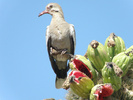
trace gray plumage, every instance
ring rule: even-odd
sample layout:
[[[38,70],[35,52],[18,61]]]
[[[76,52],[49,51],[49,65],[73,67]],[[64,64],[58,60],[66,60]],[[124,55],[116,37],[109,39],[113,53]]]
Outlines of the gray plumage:
[[[46,43],[49,56],[52,67],[56,75],[56,88],[62,88],[62,84],[63,84],[67,76],[67,72],[69,69],[69,65],[68,67],[67,62],[69,58],[69,54],[75,55],[74,54],[76,42],[75,35],[75,30],[73,25],[72,24],[68,24],[64,19],[63,11],[62,10],[60,6],[56,3],[51,3],[46,6],[46,10],[39,14],[39,16],[40,16],[47,13],[48,14],[52,15],[52,19],[50,24],[51,25],[47,26],[46,35]],[[56,53],[53,52],[56,51]]]

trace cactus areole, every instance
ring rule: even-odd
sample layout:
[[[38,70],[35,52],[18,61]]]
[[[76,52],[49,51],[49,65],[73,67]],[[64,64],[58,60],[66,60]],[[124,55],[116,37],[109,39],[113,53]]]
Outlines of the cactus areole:
[[[111,85],[109,84],[104,84],[106,85],[102,85],[97,88],[94,94],[96,96],[96,100],[104,100],[104,97],[108,97],[108,96],[112,95],[113,91],[113,89]]]
[[[75,58],[72,62],[77,70],[78,70],[84,73],[90,78],[92,79],[92,74],[90,70],[87,66],[88,65],[86,65],[81,61],[80,60]]]

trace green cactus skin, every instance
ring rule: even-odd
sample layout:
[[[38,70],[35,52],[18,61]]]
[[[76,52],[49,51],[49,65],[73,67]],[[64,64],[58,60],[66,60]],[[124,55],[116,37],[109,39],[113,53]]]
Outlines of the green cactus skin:
[[[125,52],[126,53],[131,53],[129,55],[131,58],[132,59],[130,68],[133,68],[133,58],[132,60],[133,56],[133,45],[129,47]]]
[[[133,45],[131,46],[127,49],[126,49],[125,53],[127,53],[133,49]]]
[[[91,91],[90,98],[90,100],[104,100],[103,97],[107,97],[113,94],[114,91],[111,84],[109,83],[105,83],[107,84],[98,84],[93,87]]]
[[[106,39],[105,43],[104,47],[105,46],[107,53],[110,59],[112,60],[114,56],[121,52],[122,52],[126,50],[125,44],[122,38],[118,36],[117,36],[113,33],[111,33],[109,37]]]
[[[123,52],[122,52],[120,53],[113,57],[115,58],[112,59],[112,63],[113,62],[121,68],[123,72],[122,77],[125,76],[125,75],[130,67],[132,63],[131,63],[133,59],[133,57],[128,56],[130,55],[130,52],[127,53]]]
[[[92,63],[99,73],[101,73],[101,69],[102,69],[105,63],[106,62],[110,62],[110,59],[107,54],[104,46],[100,43],[94,40],[89,44],[87,51],[85,55],[88,59],[89,57],[89,59]]]
[[[87,59],[83,56],[79,55],[75,55],[75,56],[69,63],[69,65],[72,71],[73,70],[75,69],[80,71],[84,73],[90,78],[94,81],[96,81],[97,77],[97,74],[95,70],[92,66],[89,60]]]
[[[121,84],[123,84],[121,82],[122,80],[119,76],[122,76],[120,75],[118,76],[118,74],[117,76],[114,70],[115,63],[111,62],[106,62],[102,70],[103,82],[106,83],[111,83],[114,90],[117,91],[121,88]]]

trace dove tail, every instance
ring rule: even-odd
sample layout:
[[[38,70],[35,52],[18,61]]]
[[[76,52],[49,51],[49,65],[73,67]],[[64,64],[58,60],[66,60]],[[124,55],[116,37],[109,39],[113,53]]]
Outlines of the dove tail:
[[[56,75],[56,80],[55,87],[58,89],[62,88],[62,86],[66,79],[66,77],[64,78],[58,78]]]
[[[58,65],[58,70],[56,74],[56,80],[55,84],[57,89],[62,88],[62,85],[66,79],[67,75],[67,73],[68,69],[69,69],[67,65],[67,61],[63,62],[64,61],[56,61],[57,67]]]

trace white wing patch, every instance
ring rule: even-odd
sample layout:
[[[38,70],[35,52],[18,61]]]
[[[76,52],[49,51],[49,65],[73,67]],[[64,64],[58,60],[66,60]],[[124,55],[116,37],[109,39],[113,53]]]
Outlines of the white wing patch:
[[[74,49],[75,51],[76,42],[76,38],[74,26],[73,24],[70,24],[70,36],[74,37],[73,38],[74,44]]]
[[[46,33],[46,46],[48,41],[48,40],[50,36],[49,33],[49,26],[47,26]]]

